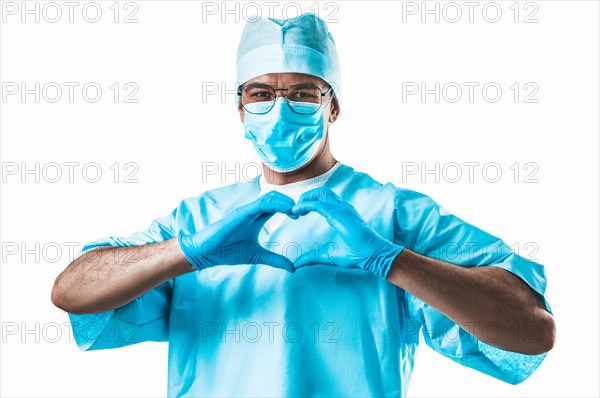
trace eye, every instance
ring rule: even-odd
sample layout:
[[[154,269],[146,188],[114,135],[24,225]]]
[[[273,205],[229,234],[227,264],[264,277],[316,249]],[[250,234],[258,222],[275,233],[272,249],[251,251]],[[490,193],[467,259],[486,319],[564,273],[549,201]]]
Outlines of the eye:
[[[304,102],[319,103],[321,99],[321,93],[318,87],[311,85],[299,85],[290,87],[288,94],[288,98],[293,101]]]
[[[252,96],[262,98],[270,98],[272,97],[272,93],[268,92],[270,91],[262,90],[257,90],[256,92],[252,94]]]
[[[251,102],[264,101],[270,101],[274,100],[274,94],[271,88],[257,85],[256,86],[252,85],[244,88],[244,96],[246,100]]]
[[[310,98],[315,98],[316,96],[314,91],[302,90],[301,91],[297,91],[292,93],[293,99]]]

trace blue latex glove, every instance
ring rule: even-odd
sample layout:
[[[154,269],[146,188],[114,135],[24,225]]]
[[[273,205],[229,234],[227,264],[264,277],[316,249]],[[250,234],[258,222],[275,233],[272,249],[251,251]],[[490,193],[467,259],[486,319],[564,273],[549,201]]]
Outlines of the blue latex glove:
[[[216,222],[208,225],[193,235],[179,235],[178,239],[180,247],[190,263],[199,270],[220,265],[253,264],[264,264],[283,269],[293,273],[295,269],[292,262],[288,258],[265,249],[258,241],[258,234],[266,222],[276,213],[283,213],[295,219],[299,217],[291,212],[294,202],[291,198],[278,192],[269,192],[255,201],[240,207],[228,215]]]
[[[344,201],[332,191],[326,188],[317,188],[304,193],[293,208],[293,213],[302,216],[312,211],[319,213],[337,233],[333,241],[329,243],[327,248],[314,252],[304,253],[293,263],[297,268],[316,263],[323,263],[332,264],[343,267],[358,267],[371,272],[385,279],[391,267],[393,261],[404,248],[383,238],[364,221],[352,205]]]

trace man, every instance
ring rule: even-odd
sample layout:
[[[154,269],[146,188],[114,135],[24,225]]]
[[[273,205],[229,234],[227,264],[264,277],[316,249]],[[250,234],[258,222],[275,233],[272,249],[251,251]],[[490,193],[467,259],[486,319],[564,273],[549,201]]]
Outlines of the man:
[[[247,24],[238,51],[239,112],[245,131],[263,162],[263,175],[251,181],[232,184],[183,200],[169,216],[154,220],[148,229],[126,238],[107,238],[90,245],[56,280],[51,299],[59,307],[69,312],[78,346],[83,350],[113,348],[143,341],[169,341],[169,396],[405,396],[421,331],[428,346],[459,363],[513,384],[525,380],[539,365],[554,343],[554,322],[545,295],[546,283],[543,266],[516,255],[503,241],[455,217],[426,195],[377,181],[336,161],[329,148],[329,125],[337,120],[341,108],[339,63],[334,42],[323,21],[309,13],[293,20],[258,19]],[[101,333],[88,333],[91,326]]]

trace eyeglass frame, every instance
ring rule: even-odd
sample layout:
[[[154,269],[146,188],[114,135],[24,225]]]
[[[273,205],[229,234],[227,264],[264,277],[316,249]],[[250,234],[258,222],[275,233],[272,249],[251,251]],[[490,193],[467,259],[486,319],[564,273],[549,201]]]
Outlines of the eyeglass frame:
[[[321,88],[315,84],[309,83],[302,83],[294,84],[286,88],[275,88],[267,84],[263,83],[245,83],[240,85],[239,85],[236,93],[240,100],[240,104],[243,109],[249,113],[253,113],[245,108],[242,102],[242,93],[244,88],[253,85],[257,85],[264,86],[268,87],[272,89],[274,93],[274,100],[268,102],[272,102],[272,105],[267,112],[257,114],[265,114],[271,111],[276,103],[277,98],[284,98],[287,104],[294,113],[301,114],[296,112],[290,104],[290,100],[287,96],[287,94],[292,87],[297,86],[308,86],[313,85],[321,94],[321,101],[318,108],[312,113],[308,114],[302,114],[303,115],[308,115],[316,113],[320,107],[324,105],[323,98],[331,92],[332,96],[334,95],[334,91],[332,86],[330,84],[328,89],[324,93]],[[286,91],[285,96],[281,96],[277,95],[277,91],[282,91]],[[295,102],[300,102],[298,101],[292,101]]]

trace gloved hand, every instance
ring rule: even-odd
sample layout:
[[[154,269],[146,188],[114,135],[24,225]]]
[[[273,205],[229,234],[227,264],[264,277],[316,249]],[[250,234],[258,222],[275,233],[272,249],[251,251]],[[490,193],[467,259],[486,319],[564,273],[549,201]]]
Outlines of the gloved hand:
[[[402,251],[403,247],[393,243],[383,238],[364,221],[352,205],[344,201],[332,191],[326,188],[316,188],[303,194],[292,210],[293,214],[303,216],[312,211],[316,212],[323,216],[331,227],[338,233],[333,242],[328,242],[329,248],[323,248],[316,253],[312,252],[304,253],[294,262],[296,268],[316,263],[328,263],[343,267],[358,267],[371,272],[385,279],[396,256]]]
[[[283,269],[293,273],[295,269],[292,262],[287,258],[263,248],[258,241],[258,234],[265,223],[276,213],[283,213],[295,219],[299,217],[291,212],[294,202],[290,197],[277,192],[270,192],[254,201],[238,208],[218,221],[208,225],[195,234],[178,236],[178,242],[183,252],[190,263],[199,270],[220,265],[253,264],[264,264]]]

